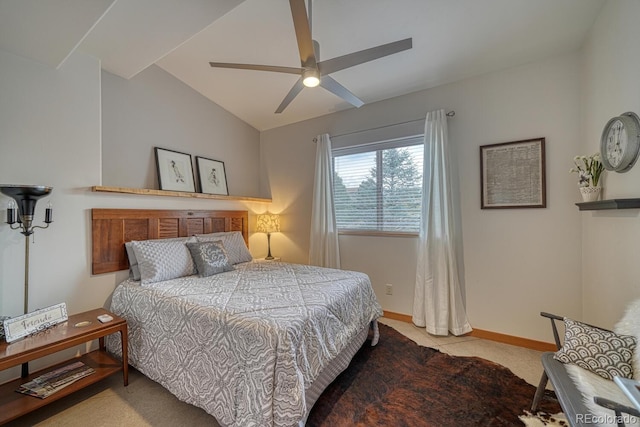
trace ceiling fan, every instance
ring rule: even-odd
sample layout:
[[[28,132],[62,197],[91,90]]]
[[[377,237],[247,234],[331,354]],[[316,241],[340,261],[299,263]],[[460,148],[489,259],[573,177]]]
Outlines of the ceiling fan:
[[[338,96],[356,107],[361,107],[365,103],[335,80],[328,75],[332,73],[412,48],[412,37],[352,53],[324,61],[319,61],[319,44],[311,37],[311,15],[312,9],[311,0],[309,0],[309,17],[306,9],[305,0],[289,0],[301,62],[301,68],[278,66],[213,62],[209,63],[211,67],[266,71],[300,75],[300,77],[283,100],[275,112],[277,114],[282,112],[300,92],[305,87],[313,87],[320,86]]]

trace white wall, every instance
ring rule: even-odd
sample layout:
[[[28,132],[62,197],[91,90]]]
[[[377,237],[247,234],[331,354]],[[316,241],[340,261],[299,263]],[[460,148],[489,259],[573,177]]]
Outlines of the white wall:
[[[92,276],[90,271],[91,259],[90,208],[238,209],[247,209],[252,213],[266,210],[266,204],[177,198],[91,193],[88,188],[101,182],[101,77],[100,64],[95,58],[82,54],[73,54],[58,71],[1,50],[0,51],[0,184],[32,184],[49,185],[54,188],[51,196],[38,203],[35,221],[43,221],[46,201],[51,200],[54,205],[54,221],[48,229],[35,231],[35,244],[31,244],[30,293],[30,310],[65,301],[70,314],[108,305],[110,296],[117,284],[127,276],[127,271]],[[0,194],[0,313],[9,316],[23,314],[24,237],[3,222],[8,198]],[[230,161],[226,166],[230,169],[259,170],[259,141],[256,133],[252,142],[249,134],[242,142],[246,158]],[[264,235],[251,236],[250,246],[255,256],[263,255]],[[239,135],[236,123],[229,130],[214,114],[210,121],[219,123],[220,134]],[[254,182],[244,181],[242,190],[253,195],[258,194],[257,173]],[[34,366],[52,363],[61,356],[39,361]],[[122,83],[135,91],[137,82]],[[153,123],[140,123],[144,127],[153,132]],[[0,382],[11,372],[5,372],[0,375]],[[180,102],[175,102],[173,107],[180,111]],[[205,112],[214,110],[204,107]]]
[[[628,110],[640,112],[640,57],[635,42],[640,39],[640,29],[632,19],[640,14],[640,3],[634,0],[608,1],[593,28],[582,53],[539,62],[264,132],[260,137],[260,150],[250,148],[253,131],[236,122],[228,129],[218,115],[210,119],[218,132],[242,139],[242,157],[224,158],[227,171],[260,171],[260,183],[244,181],[243,174],[229,181],[243,182],[241,191],[275,198],[273,205],[90,193],[88,187],[101,183],[101,74],[99,61],[84,54],[74,54],[59,71],[0,50],[0,183],[52,184],[55,221],[48,230],[37,231],[31,255],[31,308],[66,302],[71,314],[107,304],[114,287],[127,273],[90,275],[90,209],[94,207],[235,209],[247,207],[251,212],[271,211],[283,213],[282,232],[272,235],[272,254],[293,262],[307,262],[314,156],[313,136],[322,133],[340,134],[424,117],[427,111],[439,108],[457,111],[450,123],[450,137],[459,170],[468,314],[475,328],[549,341],[548,325],[537,316],[540,310],[557,312],[607,326],[614,324],[627,301],[638,296],[639,211],[578,212],[573,203],[579,200],[574,176],[568,173],[574,154],[596,152],[602,127],[609,118]],[[479,145],[545,136],[547,141],[547,209],[479,210]],[[343,267],[368,272],[386,310],[410,314],[412,305],[416,238],[340,237]],[[0,314],[21,314],[24,238],[0,221]],[[163,99],[162,88],[145,87],[168,83],[167,76],[152,70],[140,80],[122,81],[107,74],[104,83],[115,91],[129,89],[135,94],[150,93]],[[640,165],[625,174],[607,174],[604,181],[606,197],[638,197]],[[196,110],[199,95],[187,95],[183,86],[172,81],[167,87],[172,96],[185,100],[187,112]],[[265,255],[264,235],[251,236],[251,249],[255,256]],[[148,182],[148,168],[143,177],[130,177],[120,185],[114,174],[103,184],[133,186],[136,179]],[[218,151],[226,141],[211,140],[211,157],[228,155]],[[104,135],[114,143],[127,136],[111,128]],[[138,136],[154,134],[156,121],[148,121]],[[383,295],[384,282],[397,285],[393,296]],[[125,123],[132,133],[136,124],[113,116],[113,123]],[[203,126],[197,133],[204,141],[206,117],[196,119]],[[9,198],[0,195],[1,215]],[[36,214],[41,220],[45,203],[40,202]],[[105,100],[113,94],[104,88],[105,109],[111,109]],[[183,117],[181,123],[193,123],[193,117]],[[146,168],[154,165],[146,153]],[[173,107],[179,116],[180,103]],[[208,104],[206,111],[217,110]]]
[[[640,3],[636,0],[616,0],[606,3],[596,21],[584,46],[582,93],[583,97],[581,152],[585,154],[598,151],[602,129],[610,118],[628,111],[640,114],[640,26],[636,23],[640,13]],[[611,328],[619,318],[630,300],[640,297],[640,264],[637,259],[640,252],[640,210],[585,212],[581,213],[583,238],[582,249],[583,302],[585,321]],[[640,163],[626,173],[605,172],[604,183],[604,198],[640,198]]]
[[[31,247],[31,309],[65,301],[71,313],[104,305],[122,273],[90,276],[90,209],[95,207],[235,209],[249,206],[250,210],[259,212],[267,209],[262,204],[91,193],[88,188],[101,182],[101,74],[99,61],[85,54],[73,55],[60,70],[56,70],[0,50],[0,91],[3,95],[0,107],[0,183],[49,185],[55,187],[49,199],[54,203],[54,222],[49,229],[36,231],[35,242]],[[5,315],[21,314],[24,256],[24,237],[0,222],[0,275],[2,295],[0,310]],[[239,142],[244,158],[229,162],[228,169],[258,170],[259,146],[258,135],[253,128],[243,129],[236,123],[224,124],[234,117],[215,106],[203,105],[201,114],[210,113],[210,122],[219,124],[219,133],[236,136],[246,134]],[[171,109],[192,113],[188,102],[181,102],[192,90],[180,84],[181,94],[165,80],[152,79],[142,78],[136,81],[112,81],[103,89],[115,106],[117,98],[108,91],[127,86],[130,92],[153,92],[153,86],[158,83],[157,91],[172,90],[176,97]],[[250,195],[258,195],[257,173],[247,173],[253,180],[243,178],[241,187]],[[140,119],[139,127],[153,134],[155,122]],[[39,202],[35,218],[42,221],[46,202]],[[155,165],[141,162],[144,174],[155,170]],[[173,130],[172,134],[187,139],[190,131]],[[1,195],[2,216],[9,198]],[[120,147],[124,158],[128,157],[126,147]],[[174,128],[185,130],[179,120]],[[128,110],[124,107],[121,111],[124,115]],[[135,143],[129,138],[130,148]],[[131,128],[136,124],[129,121]]]
[[[385,101],[262,133],[262,192],[274,196],[274,210],[283,210],[287,221],[285,232],[273,236],[274,244],[285,258],[298,262],[307,261],[313,161],[316,149],[310,139],[321,133],[340,134],[415,119],[436,108],[455,109],[458,115],[450,122],[450,137],[456,152],[461,190],[466,291],[469,316],[473,327],[514,335],[549,341],[548,325],[537,316],[540,310],[555,312],[612,328],[629,301],[640,296],[640,269],[637,257],[640,252],[640,214],[639,210],[579,212],[573,203],[580,201],[575,176],[568,173],[574,155],[598,152],[602,128],[610,118],[627,111],[640,112],[640,27],[633,21],[640,13],[640,3],[636,0],[614,0],[605,4],[580,52],[567,57],[548,60]],[[485,211],[479,209],[478,145],[529,138],[546,136],[548,209]],[[416,239],[340,236],[343,267],[362,270],[370,274],[377,294],[385,309],[410,314],[412,305]],[[625,174],[604,173],[605,198],[640,197],[640,166],[636,166]],[[384,295],[383,283],[393,283],[397,286],[392,297]]]
[[[456,111],[456,116],[449,121],[449,136],[459,173],[467,304],[470,321],[475,328],[549,341],[548,325],[539,316],[540,310],[555,311],[574,316],[580,315],[580,217],[574,204],[579,198],[574,179],[567,173],[579,145],[580,117],[579,113],[580,59],[578,54],[543,61],[368,105],[362,107],[267,131],[261,133],[262,183],[264,194],[270,189],[273,200],[272,210],[284,213],[283,232],[272,236],[274,253],[294,262],[306,262],[308,254],[311,200],[315,147],[311,140],[315,135],[326,132],[336,135],[424,117],[427,111],[442,108]],[[546,137],[548,207],[544,209],[480,210],[479,145],[527,139]],[[344,236],[340,238],[342,268],[365,271],[370,275],[377,296],[386,310],[411,314],[415,276],[417,238]],[[384,283],[395,284],[394,296],[384,295]]]
[[[574,203],[580,199],[575,180],[568,172],[579,143],[579,56],[575,54],[533,64],[463,82],[458,89],[461,116],[456,129],[461,136],[458,153],[460,173],[468,312],[472,327],[550,342],[549,325],[540,318],[539,311],[547,311],[572,316],[580,316],[580,240],[579,213]],[[478,145],[525,139],[546,137],[547,209],[480,210]]]
[[[198,93],[157,66],[151,66],[128,81],[103,70],[102,77],[102,149],[103,185],[138,188],[159,188],[153,147],[160,147],[190,154],[193,159],[194,180],[198,182],[195,155],[224,162],[230,195],[257,196],[259,170],[257,166],[259,132],[227,111]]]
[[[102,305],[110,291],[101,285],[89,287],[85,280],[89,277],[87,258],[87,208],[91,207],[84,189],[100,180],[100,67],[98,61],[88,56],[75,55],[67,61],[61,69],[56,70],[0,50],[0,91],[3,95],[0,105],[0,182],[8,184],[37,184],[54,186],[53,194],[37,204],[36,222],[43,222],[45,204],[52,200],[54,207],[54,222],[49,229],[35,231],[35,244],[31,245],[30,283],[31,287],[30,308],[35,309],[65,300],[75,312]],[[2,295],[0,310],[5,315],[22,314],[22,299],[24,256],[24,237],[3,223],[0,226],[0,276]],[[3,219],[8,198],[1,195],[0,206]]]

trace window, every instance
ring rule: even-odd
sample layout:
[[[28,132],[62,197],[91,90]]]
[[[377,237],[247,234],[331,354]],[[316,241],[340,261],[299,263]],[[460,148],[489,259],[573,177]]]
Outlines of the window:
[[[333,150],[334,184],[334,191],[337,227],[339,231],[370,231],[418,233],[420,228],[423,158],[424,143],[423,135],[407,138]]]

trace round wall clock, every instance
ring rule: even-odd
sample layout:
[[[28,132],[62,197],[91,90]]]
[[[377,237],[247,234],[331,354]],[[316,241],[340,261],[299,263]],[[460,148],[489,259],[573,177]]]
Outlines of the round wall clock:
[[[619,116],[611,118],[605,126],[602,134],[600,147],[602,163],[605,169],[620,172],[625,172],[631,169],[638,157],[640,150],[640,120],[636,114],[632,112],[628,112]]]

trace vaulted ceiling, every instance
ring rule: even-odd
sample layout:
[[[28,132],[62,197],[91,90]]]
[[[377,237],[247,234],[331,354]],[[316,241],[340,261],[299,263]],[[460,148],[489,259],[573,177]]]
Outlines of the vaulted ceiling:
[[[321,88],[305,88],[281,114],[273,113],[298,77],[294,75],[259,71],[210,68],[209,61],[230,62],[299,67],[300,63],[289,2],[283,0],[0,0],[0,48],[57,68],[76,50],[99,57],[105,70],[129,80],[154,63],[260,131],[354,107]],[[413,38],[413,49],[333,73],[332,77],[365,102],[369,103],[574,51],[580,48],[605,0],[314,0],[311,35],[319,42],[321,59],[327,59],[409,37]]]

